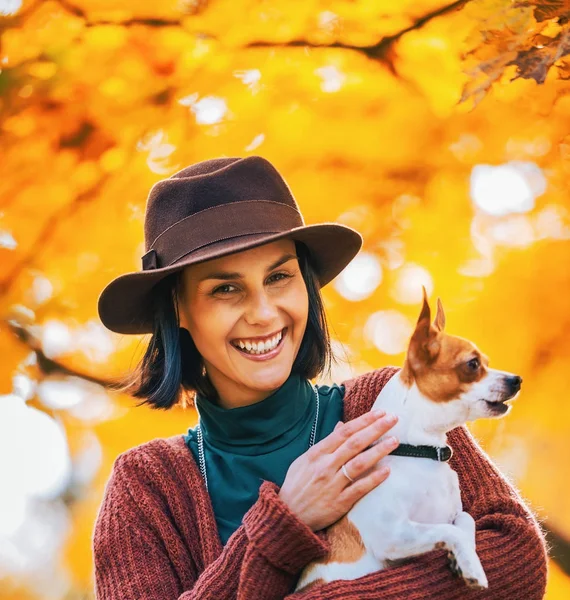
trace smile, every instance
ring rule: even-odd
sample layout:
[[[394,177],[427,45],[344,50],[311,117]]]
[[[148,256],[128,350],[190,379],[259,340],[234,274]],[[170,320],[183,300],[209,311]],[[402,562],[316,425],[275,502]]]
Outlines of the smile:
[[[230,342],[235,349],[243,355],[249,358],[260,359],[266,359],[271,358],[279,353],[288,329],[285,328],[273,336],[260,341],[251,341],[248,339],[238,339]]]

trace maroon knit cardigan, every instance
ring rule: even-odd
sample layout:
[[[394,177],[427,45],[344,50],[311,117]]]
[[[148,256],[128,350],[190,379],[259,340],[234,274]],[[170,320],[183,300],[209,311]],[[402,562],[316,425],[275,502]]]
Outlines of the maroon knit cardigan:
[[[535,518],[517,492],[499,472],[463,425],[451,431],[447,438],[455,451],[450,463],[458,475],[464,509],[472,515],[476,523],[476,547],[489,581],[488,591],[471,591],[449,571],[445,550],[432,550],[407,562],[351,581],[339,580],[298,593],[291,593],[303,567],[312,560],[327,554],[328,546],[323,532],[314,533],[290,511],[278,496],[279,486],[265,480],[261,485],[258,499],[245,515],[242,524],[222,547],[209,497],[198,468],[181,435],[156,439],[126,451],[116,459],[95,524],[93,540],[96,596],[99,600],[279,600],[371,599],[394,600],[458,599],[531,600],[543,598],[546,584],[547,556],[544,538]],[[344,420],[350,420],[369,410],[383,386],[398,369],[388,366],[345,381]]]

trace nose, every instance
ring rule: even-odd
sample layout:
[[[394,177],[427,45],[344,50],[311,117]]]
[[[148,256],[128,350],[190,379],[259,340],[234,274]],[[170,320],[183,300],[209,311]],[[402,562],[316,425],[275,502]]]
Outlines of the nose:
[[[522,377],[521,377],[517,375],[515,375],[507,377],[506,382],[509,387],[511,393],[514,394],[520,390],[522,382]]]
[[[246,311],[245,320],[250,324],[273,322],[278,314],[278,311],[274,303],[265,291],[262,291],[254,296],[253,296]]]

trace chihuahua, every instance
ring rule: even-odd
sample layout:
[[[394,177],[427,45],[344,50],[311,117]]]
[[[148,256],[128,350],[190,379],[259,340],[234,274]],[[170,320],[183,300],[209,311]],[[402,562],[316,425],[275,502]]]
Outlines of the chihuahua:
[[[423,307],[409,343],[403,368],[390,379],[376,399],[371,410],[382,410],[398,416],[399,420],[389,433],[399,438],[400,446],[379,462],[390,466],[390,475],[385,481],[356,502],[347,514],[326,530],[331,549],[327,556],[306,566],[297,582],[296,591],[339,579],[354,579],[388,567],[396,561],[440,548],[447,549],[451,570],[473,589],[487,589],[488,581],[475,549],[475,523],[471,515],[463,511],[457,474],[446,464],[453,450],[447,445],[446,433],[456,427],[480,418],[497,418],[506,415],[512,407],[505,402],[514,398],[520,390],[522,378],[514,374],[489,368],[487,357],[469,340],[444,333],[445,317],[442,303],[438,297],[436,318],[432,324],[426,291],[423,287]]]

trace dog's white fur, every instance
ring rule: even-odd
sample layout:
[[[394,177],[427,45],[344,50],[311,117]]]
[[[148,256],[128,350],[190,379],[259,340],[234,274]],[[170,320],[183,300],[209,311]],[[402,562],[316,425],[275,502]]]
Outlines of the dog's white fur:
[[[440,547],[446,548],[453,556],[464,580],[470,586],[476,588],[488,588],[488,581],[475,549],[475,521],[462,508],[458,478],[448,463],[422,458],[388,455],[377,464],[389,464],[391,471],[386,480],[358,501],[346,515],[351,524],[357,529],[365,548],[363,555],[353,562],[318,562],[307,566],[301,575],[296,590],[315,582],[326,582],[338,579],[354,579],[389,566],[389,561],[410,557]],[[398,423],[386,434],[396,436],[402,444],[446,446],[446,432],[466,422],[480,418],[504,416],[511,408],[500,413],[493,409],[493,403],[499,404],[515,396],[507,383],[514,374],[487,368],[485,376],[472,384],[457,397],[450,400],[435,402],[423,395],[415,381],[410,385],[401,371],[392,377],[379,394],[372,409],[398,415]],[[472,344],[461,338],[454,338],[463,342],[467,346]],[[442,311],[440,325],[443,330],[444,319]]]

